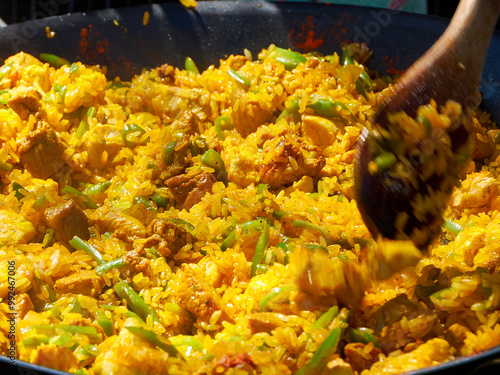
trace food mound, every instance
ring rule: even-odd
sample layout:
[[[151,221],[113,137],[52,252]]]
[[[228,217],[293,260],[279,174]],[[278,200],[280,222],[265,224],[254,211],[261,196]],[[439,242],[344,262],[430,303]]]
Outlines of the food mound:
[[[487,114],[478,110],[466,112],[473,144],[473,161],[467,164],[460,186],[453,189],[441,235],[430,245],[427,256],[405,264],[404,256],[414,250],[406,244],[388,244],[372,239],[359,214],[354,198],[353,167],[356,141],[392,79],[367,70],[363,65],[370,54],[364,46],[350,45],[341,55],[301,54],[272,45],[253,60],[249,51],[226,59],[200,73],[192,59],[187,59],[184,71],[167,64],[136,76],[129,82],[106,79],[104,68],[44,55],[47,64],[24,52],[10,57],[0,69],[0,350],[4,356],[79,374],[359,374],[398,373],[434,365],[500,345],[500,239],[497,130]],[[354,275],[385,246],[399,255],[386,263],[387,269],[371,270],[372,280]],[[448,120],[446,114],[432,102],[422,116],[435,127]],[[328,269],[343,270],[340,279],[329,279]],[[359,301],[342,289],[343,284],[357,290]]]

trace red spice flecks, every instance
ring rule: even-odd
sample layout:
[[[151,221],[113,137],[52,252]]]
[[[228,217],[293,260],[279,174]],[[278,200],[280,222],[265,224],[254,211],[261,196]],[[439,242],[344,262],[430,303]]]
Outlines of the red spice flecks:
[[[384,57],[385,62],[386,60],[387,66],[387,70],[388,74],[393,75],[402,75],[404,72],[405,71],[401,69],[397,69],[395,66],[397,63],[398,58],[401,56],[397,55],[394,58],[394,59],[389,58],[388,56]]]
[[[311,14],[306,18],[306,22],[301,25],[301,31],[291,30],[289,34],[290,39],[294,40],[296,47],[306,52],[314,51],[324,44],[324,40],[323,36],[326,31],[324,31],[318,38],[314,29],[314,20]]]
[[[82,55],[86,55],[88,50],[88,41],[87,39],[88,35],[88,31],[86,28],[82,28],[80,32],[80,45],[79,47],[81,56]]]

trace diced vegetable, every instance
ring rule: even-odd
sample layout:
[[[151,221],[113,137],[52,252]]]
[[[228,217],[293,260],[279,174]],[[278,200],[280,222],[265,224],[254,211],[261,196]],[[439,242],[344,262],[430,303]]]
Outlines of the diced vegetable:
[[[226,170],[224,162],[219,154],[213,149],[209,149],[202,155],[201,160],[204,164],[214,169],[217,174],[217,178],[227,184],[227,179]]]
[[[138,125],[131,123],[127,123],[124,127],[122,133],[122,138],[126,147],[133,148],[142,143],[140,139],[142,135],[147,131]]]
[[[200,74],[198,69],[195,63],[192,58],[188,57],[186,57],[185,62],[185,70],[196,75],[198,75]]]
[[[122,259],[124,258],[118,258],[100,264],[96,269],[97,274],[103,274],[111,270],[111,269],[123,267],[127,265],[127,263]]]
[[[98,195],[104,193],[111,185],[111,181],[107,181],[105,182],[99,183],[88,187],[84,190],[84,194],[88,196],[89,195]]]
[[[267,57],[275,60],[283,64],[287,70],[291,70],[297,67],[298,63],[304,63],[308,60],[304,56],[297,52],[288,49],[284,49],[279,47],[274,47]]]

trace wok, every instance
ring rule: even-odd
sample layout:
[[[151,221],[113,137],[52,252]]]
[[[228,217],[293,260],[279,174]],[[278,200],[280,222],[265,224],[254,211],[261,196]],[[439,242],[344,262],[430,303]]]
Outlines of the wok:
[[[204,69],[231,54],[241,54],[245,47],[255,55],[271,43],[303,52],[319,51],[324,54],[338,53],[343,42],[364,42],[375,52],[368,65],[382,72],[397,73],[407,68],[434,43],[448,25],[448,19],[372,8],[324,4],[239,2],[201,2],[195,10],[189,10],[175,3],[103,10],[90,13],[79,13],[29,21],[0,29],[0,56],[2,60],[20,51],[24,51],[37,56],[43,52],[53,53],[72,61],[108,66],[108,78],[119,76],[124,80],[129,79],[143,68],[151,68],[166,63],[176,66],[183,66],[185,57],[190,56],[200,68]],[[461,373],[478,375],[496,373],[500,368],[500,346],[487,351],[412,373],[420,375]],[[481,88],[483,98],[482,107],[491,113],[496,123],[500,120],[500,34],[495,32],[485,64]],[[57,371],[15,360],[14,368],[7,357],[0,356],[0,367],[9,373],[14,369],[21,374],[63,374]],[[143,25],[144,12],[150,13],[149,23]],[[47,27],[56,34],[52,39],[47,36]]]

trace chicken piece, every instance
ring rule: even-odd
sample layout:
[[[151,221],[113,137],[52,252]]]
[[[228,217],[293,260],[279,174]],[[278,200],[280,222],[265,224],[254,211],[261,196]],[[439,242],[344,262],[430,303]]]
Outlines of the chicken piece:
[[[30,356],[30,360],[33,364],[51,368],[65,372],[69,372],[78,368],[78,360],[72,351],[62,346],[58,346],[50,344],[38,347]]]
[[[335,142],[337,134],[339,130],[335,124],[331,121],[325,118],[317,116],[305,115],[302,118],[302,135],[306,138],[310,139],[313,144],[319,147],[326,147],[331,146]]]
[[[478,227],[473,227],[471,228],[467,228],[463,231],[458,234],[455,240],[455,247],[458,249],[462,249],[462,253],[466,264],[471,267],[474,266],[474,260],[480,249],[486,245],[486,238],[487,232],[485,229]]]
[[[491,177],[487,171],[469,174],[459,189],[455,189],[450,199],[451,208],[456,212],[462,212],[466,209],[471,209],[473,213],[477,213],[485,211],[494,199],[498,196],[499,192],[498,183],[495,178]]]
[[[471,135],[472,149],[472,160],[478,160],[483,159],[493,154],[496,149],[496,145],[494,139],[488,134],[488,130],[475,121],[474,121],[470,129],[468,129]]]
[[[355,374],[350,364],[345,361],[337,354],[333,359],[329,360],[321,373],[323,375],[355,375]]]
[[[30,298],[27,293],[23,293],[21,294],[17,294],[16,297],[16,301],[15,308],[19,318],[23,320],[24,316],[28,313],[28,311],[34,310],[34,306]]]
[[[224,151],[221,155],[223,158],[227,172],[228,180],[243,188],[253,184],[257,185],[260,179],[258,170],[257,157],[259,155],[258,142],[253,136],[249,136],[247,139],[243,139],[239,134],[234,133],[226,137],[224,141]]]
[[[228,321],[232,323],[235,321],[230,316],[222,302],[221,296],[217,293],[216,289],[209,284],[206,280],[202,279],[195,269],[185,266],[182,271],[175,295],[179,305],[203,321],[209,322],[213,313],[220,310],[222,313],[219,321]]]
[[[22,216],[14,212],[6,210],[0,210],[0,247],[5,246],[12,245],[25,244],[32,240],[36,233],[35,228],[31,222],[27,220]]]
[[[111,346],[108,350],[101,351],[97,357],[92,368],[97,375],[112,374],[117,375],[140,374],[168,374],[172,364],[169,360],[170,354],[165,351],[159,349],[153,344],[143,339],[129,331],[126,327],[138,327],[143,329],[143,324],[134,318],[128,318],[120,332],[117,339],[113,339]]]
[[[200,202],[204,195],[212,191],[212,187],[217,181],[213,175],[206,172],[195,175],[184,174],[172,177],[165,181],[165,185],[170,189],[175,199],[177,208],[189,210],[191,207]]]
[[[37,178],[46,179],[52,176],[62,168],[65,164],[63,157],[63,153],[67,147],[63,143],[58,137],[56,133],[49,125],[44,122],[39,122],[35,130],[29,132],[27,136],[18,141],[18,150],[20,159],[23,166],[33,177]]]
[[[189,243],[194,243],[199,240],[180,225],[177,225],[170,221],[162,219],[154,219],[148,227],[147,229],[147,233],[150,237],[155,234],[160,236],[165,241],[168,248],[168,254],[161,254],[166,257],[173,253],[175,254],[184,246]]]
[[[22,120],[27,121],[30,115],[37,115],[42,118],[46,118],[46,114],[42,107],[41,101],[43,96],[38,91],[31,87],[19,87],[11,91],[11,96],[7,103],[15,113],[17,113]]]
[[[434,338],[421,345],[413,351],[395,356],[383,358],[372,366],[369,371],[363,372],[363,375],[376,374],[397,374],[404,373],[433,365],[453,359],[448,342],[439,338]]]
[[[305,175],[313,177],[317,175],[325,165],[325,158],[319,154],[319,149],[313,145],[309,145],[301,138],[292,133],[288,133],[284,135],[276,137],[264,143],[260,163],[260,178],[262,183],[268,184],[274,190],[298,180]]]
[[[237,71],[245,65],[249,60],[246,56],[240,55],[230,55],[226,60],[222,60],[221,62],[220,69],[225,68],[232,69],[236,71]]]
[[[90,222],[86,214],[77,204],[74,200],[71,199],[66,202],[47,208],[44,213],[48,227],[55,230],[55,235],[58,240],[64,242],[70,241],[75,235],[85,240],[87,240],[90,236],[89,230]]]
[[[360,372],[371,367],[374,363],[378,361],[379,356],[382,352],[382,350],[375,347],[373,343],[366,344],[360,343],[350,343],[345,346],[344,350],[346,358],[354,370]]]
[[[137,238],[142,238],[146,237],[146,227],[141,221],[123,212],[116,209],[104,206],[94,211],[91,218],[95,221],[96,225],[101,229],[100,233],[109,232],[113,232],[114,236],[127,242],[132,242]]]
[[[16,294],[26,293],[34,286],[33,281],[35,274],[35,270],[32,261],[27,257],[23,255],[16,255],[11,251],[3,251],[3,247],[0,253],[0,298],[5,299],[7,296],[9,291],[10,281],[12,281],[12,275],[7,275],[9,271],[9,266],[12,266],[14,261],[15,267],[15,290]],[[9,277],[11,277],[9,281]]]
[[[88,168],[102,169],[107,167],[116,165],[114,159],[118,154],[124,144],[121,132],[116,126],[108,125],[97,125],[89,130],[85,136],[82,146],[82,151],[86,151],[88,155],[87,166]],[[106,157],[102,157],[104,152],[105,152]]]
[[[54,287],[56,291],[62,294],[71,293],[75,294],[94,295],[98,295],[101,291],[103,282],[101,277],[93,270],[80,270],[70,275],[57,280]]]

